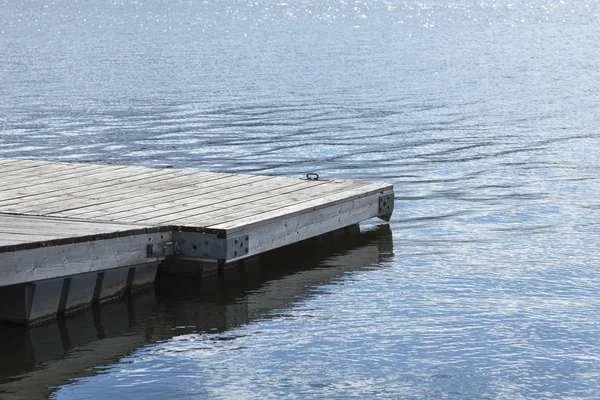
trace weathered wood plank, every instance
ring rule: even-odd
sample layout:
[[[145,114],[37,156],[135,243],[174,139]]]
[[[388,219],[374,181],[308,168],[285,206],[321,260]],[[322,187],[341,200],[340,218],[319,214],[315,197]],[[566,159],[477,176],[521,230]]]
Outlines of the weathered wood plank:
[[[0,158],[0,165],[12,164],[13,163],[18,163],[19,161],[18,159],[14,159]]]
[[[91,171],[87,174],[73,178],[65,178],[58,181],[54,181],[50,182],[46,181],[42,177],[34,181],[15,186],[0,192],[0,201],[4,201],[19,197],[23,197],[40,193],[58,192],[66,189],[81,188],[87,185],[100,182],[104,183],[112,181],[121,177],[115,175],[112,171],[108,173],[102,170]],[[138,172],[134,175],[141,176],[148,174],[148,172]]]
[[[368,184],[353,182],[349,183],[342,182],[338,183],[327,183],[317,189],[304,189],[288,193],[276,194],[260,198],[255,198],[251,201],[240,204],[233,204],[229,207],[216,209],[200,214],[198,218],[189,219],[188,223],[192,225],[202,221],[202,226],[209,226],[226,222],[235,219],[239,219],[255,215],[263,212],[266,210],[273,210],[284,207],[292,207],[296,205],[301,205],[308,201],[327,196],[333,194],[337,194],[355,190]],[[173,224],[179,224],[176,220]]]
[[[23,243],[21,240],[19,240],[12,238],[3,238],[0,242],[0,247],[12,245],[17,245]]]
[[[121,169],[126,166],[102,166],[84,163],[76,163],[54,162],[42,161],[20,160],[16,160],[18,162],[7,165],[0,165],[0,174],[11,171],[13,172],[21,170],[29,172],[33,169],[50,171],[59,170],[57,169],[70,170],[85,167],[101,168],[105,171],[109,171],[112,169]],[[137,167],[127,167],[130,168],[139,168]]]
[[[67,163],[56,161],[49,161],[37,159],[30,159],[2,158],[6,160],[10,160],[21,164],[22,165],[40,165],[59,164],[67,164]]]
[[[3,169],[9,170],[13,168],[15,166],[19,166],[23,168],[28,166],[24,164],[23,165],[22,160],[14,159],[7,159],[1,158],[3,159],[0,159],[1,163],[0,164],[0,170],[5,170]]]
[[[319,235],[372,218],[378,214],[378,193],[346,202],[328,206],[312,212],[281,218],[262,225],[256,225],[244,231],[249,237],[249,253],[230,260],[232,261],[254,255]]]
[[[21,187],[24,184],[33,185],[39,182],[51,182],[56,179],[69,178],[84,174],[88,171],[98,170],[97,166],[80,164],[75,164],[69,167],[61,166],[37,166],[26,169],[13,171],[8,175],[4,175],[2,178],[4,190]]]
[[[79,274],[91,271],[102,271],[108,269],[160,261],[165,257],[148,257],[146,244],[150,242],[157,242],[170,241],[172,236],[170,232],[155,233],[134,235],[110,239],[22,250],[15,252],[0,252],[0,282],[4,285],[8,285]]]
[[[44,234],[32,232],[33,233],[13,232],[7,232],[0,228],[0,244],[1,246],[5,238],[8,240],[13,239],[18,239],[22,243],[27,243],[34,242],[51,240],[55,239],[64,238],[64,235],[48,234]]]
[[[101,199],[112,196],[122,196],[128,194],[132,196],[140,192],[140,185],[146,185],[145,190],[148,192],[160,190],[164,186],[170,186],[171,180],[178,181],[195,173],[181,170],[174,175],[163,172],[157,176],[153,175],[139,175],[123,178],[119,178],[115,181],[104,181],[104,180],[81,187],[62,188],[61,190],[55,190],[38,193],[32,193],[26,196],[13,198],[8,200],[0,200],[0,211],[7,207],[24,205],[31,201],[40,204],[51,204],[57,202],[61,203],[67,199],[76,199],[80,197],[89,197],[93,199]],[[216,174],[211,174],[211,179],[218,179],[212,175]],[[148,185],[149,178],[153,185]],[[228,176],[232,174],[218,174]],[[169,170],[157,170],[160,171],[171,171]]]
[[[55,176],[47,177],[41,174],[34,178],[11,185],[5,192],[9,192],[21,189],[33,188],[41,186],[46,187],[71,187],[78,184],[96,181],[108,181],[123,177],[146,175],[155,171],[165,171],[163,170],[141,170],[137,168],[127,167],[123,167],[107,171],[105,169],[94,166],[85,166],[69,173],[65,172],[61,174],[60,173]]]
[[[40,168],[41,166],[36,164],[30,165],[32,164],[24,164],[20,162],[13,163],[0,166],[0,178],[10,177],[19,172],[29,170],[29,169]]]
[[[195,200],[190,202],[156,202],[149,206],[132,209],[117,213],[108,215],[101,214],[103,219],[118,221],[130,221],[143,219],[152,216],[160,216],[178,213],[194,207]],[[235,187],[248,185],[254,182],[265,182],[274,177],[254,176],[248,176],[233,186]],[[216,184],[206,189],[208,193],[214,193],[216,195],[224,190],[234,190],[228,182],[223,184]],[[214,198],[211,196],[208,202],[215,202]]]
[[[37,166],[41,165],[60,164],[67,164],[65,163],[48,161],[38,160],[15,159],[4,159],[3,157],[3,160],[8,160],[7,164],[15,165],[19,165],[23,167]]]
[[[271,187],[267,186],[258,186],[246,187],[247,190],[236,192],[234,196],[217,197],[211,201],[206,201],[201,198],[194,203],[194,207],[182,211],[176,214],[171,214],[167,220],[155,219],[156,215],[152,216],[152,223],[157,223],[161,224],[174,219],[180,220],[192,216],[200,216],[220,210],[228,210],[230,206],[238,204],[244,204],[243,208],[252,208],[252,202],[261,199],[266,199],[274,197],[271,190],[275,190],[281,186],[285,187],[288,184],[276,184]],[[333,182],[319,181],[311,181],[297,180],[298,183],[293,191],[286,191],[286,193],[293,193],[309,197],[313,197],[325,192],[340,190],[350,183],[336,182],[334,187]],[[284,180],[288,180],[291,178],[280,178]],[[252,198],[254,201],[245,200]],[[291,201],[295,200],[290,196]],[[355,182],[350,185],[354,186]]]
[[[133,178],[125,178],[121,180],[102,183],[102,187],[98,188],[95,184],[87,185],[93,188],[87,191],[74,188],[59,191],[48,197],[32,195],[18,200],[6,201],[0,201],[0,211],[8,211],[19,210],[20,212],[44,215],[62,211],[90,206],[121,198],[133,198],[148,193],[158,193],[162,187],[168,187],[172,184],[189,180],[191,176],[181,173],[169,173],[162,169],[160,174],[146,175]],[[87,196],[91,192],[91,197]]]
[[[128,174],[123,176],[117,175],[113,172],[107,173],[101,170],[89,174],[75,179],[67,179],[60,182],[48,183],[41,183],[33,187],[26,187],[18,189],[13,189],[0,192],[0,205],[7,201],[41,194],[52,193],[60,194],[69,191],[73,191],[81,190],[82,187],[107,188],[127,182],[131,182],[150,179],[154,177],[171,173],[167,170],[149,170],[141,171],[137,170],[128,170]]]
[[[368,196],[372,194],[380,194],[393,191],[393,186],[386,184],[378,184],[374,183],[367,186],[329,195],[323,198],[319,198],[296,204],[273,209],[250,216],[244,216],[243,213],[231,215],[231,221],[207,226],[207,228],[225,230],[232,233],[258,225],[268,223],[283,217],[288,218],[303,213],[307,210],[315,211],[325,206],[335,205],[344,202],[352,201],[357,198]]]
[[[126,231],[132,228],[124,229],[105,229],[97,228],[73,227],[71,230],[64,227],[60,229],[51,230],[50,227],[42,230],[37,230],[32,228],[20,229],[17,231],[9,227],[0,227],[0,243],[2,243],[3,239],[13,239],[20,235],[32,238],[28,241],[50,241],[59,239],[76,238],[84,236],[90,236],[103,237],[112,235],[117,236],[121,233]]]
[[[237,213],[244,213],[248,215],[256,214],[255,210],[266,205],[269,209],[301,203],[318,196],[339,192],[346,190],[350,187],[357,188],[357,184],[335,183],[320,181],[311,181],[310,185],[293,186],[289,191],[286,186],[281,189],[272,188],[252,194],[248,193],[237,198],[219,203],[210,203],[206,204],[196,203],[197,207],[186,212],[178,214],[176,218],[171,217],[163,219],[155,218],[138,221],[143,223],[182,225],[195,225],[206,226],[229,220],[230,215]]]
[[[47,215],[78,217],[79,218],[92,218],[100,216],[107,216],[119,212],[138,209],[142,207],[159,203],[163,204],[168,201],[175,200],[183,201],[187,198],[192,197],[200,193],[214,193],[216,185],[226,186],[227,185],[233,185],[247,179],[238,175],[218,176],[212,176],[201,181],[195,181],[196,176],[192,175],[185,184],[181,184],[170,189],[162,190],[162,185],[148,187],[138,188],[126,196],[116,196],[108,198],[101,197],[97,201],[81,202],[79,207],[71,209],[66,209],[59,212],[48,210]]]
[[[85,234],[105,232],[105,233],[130,230],[139,228],[136,225],[115,223],[111,222],[89,221],[79,221],[59,218],[34,217],[27,215],[12,215],[0,214],[0,232],[53,234],[59,236],[65,235],[70,236],[75,236],[79,234]]]
[[[178,210],[191,204],[196,205],[200,202],[204,201],[208,201],[212,203],[226,201],[226,199],[240,197],[239,193],[243,193],[244,189],[250,186],[255,187],[260,187],[263,191],[276,186],[273,182],[280,182],[277,177],[265,177],[248,179],[248,176],[239,176],[224,180],[214,181],[212,186],[198,185],[195,189],[181,193],[177,191],[171,193],[165,192],[161,192],[161,196],[157,198],[155,195],[144,196],[138,203],[137,199],[113,207],[110,203],[107,208],[95,210],[81,215],[78,212],[76,215],[86,218],[92,218],[100,216],[111,218],[114,214],[124,212],[138,210],[142,207],[164,209],[164,205],[168,203],[171,209]],[[294,180],[287,179],[283,182],[288,185],[297,184]],[[134,214],[139,215],[137,211]]]
[[[130,235],[148,231],[148,227],[130,224],[128,225],[115,223],[79,221],[64,219],[35,217],[24,215],[12,215],[0,214],[0,252],[8,251],[5,246],[19,243],[23,245],[36,242],[39,246],[54,245],[63,243],[80,241],[86,238],[91,239],[99,239]],[[18,251],[18,247],[12,251]]]

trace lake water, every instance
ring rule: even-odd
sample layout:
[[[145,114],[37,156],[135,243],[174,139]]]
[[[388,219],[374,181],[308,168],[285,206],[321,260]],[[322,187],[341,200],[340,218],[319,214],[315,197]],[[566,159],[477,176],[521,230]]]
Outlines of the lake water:
[[[184,0],[164,1],[0,0],[0,156],[110,164],[140,165],[296,176],[315,171],[325,178],[391,182],[396,186],[396,208],[389,226],[371,222],[342,240],[313,242],[277,253],[205,282],[163,279],[154,289],[29,331],[7,326],[0,327],[0,398],[49,397],[56,399],[135,398],[161,399],[342,398],[439,399],[600,399],[600,111],[600,2],[595,0],[420,0]]]

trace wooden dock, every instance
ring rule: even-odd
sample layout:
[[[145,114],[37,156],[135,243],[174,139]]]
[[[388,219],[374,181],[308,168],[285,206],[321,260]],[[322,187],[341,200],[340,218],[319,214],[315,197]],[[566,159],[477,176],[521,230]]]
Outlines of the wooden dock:
[[[7,159],[0,160],[0,320],[27,323],[54,317],[58,313],[69,312],[153,283],[158,265],[166,259],[213,261],[220,265],[234,262],[280,247],[377,217],[388,220],[393,210],[394,192],[390,184],[301,179],[273,176],[246,175],[185,170],[95,165]]]

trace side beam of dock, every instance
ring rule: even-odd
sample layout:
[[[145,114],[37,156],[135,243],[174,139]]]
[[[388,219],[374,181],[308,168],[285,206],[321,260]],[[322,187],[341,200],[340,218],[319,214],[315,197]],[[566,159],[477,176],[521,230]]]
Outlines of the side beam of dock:
[[[208,262],[224,265],[377,217],[388,221],[393,211],[394,199],[393,187],[389,184],[299,179],[286,177],[213,173],[190,170],[160,169],[5,159],[0,160],[0,321],[30,324],[110,299],[153,283],[158,267],[165,259]]]

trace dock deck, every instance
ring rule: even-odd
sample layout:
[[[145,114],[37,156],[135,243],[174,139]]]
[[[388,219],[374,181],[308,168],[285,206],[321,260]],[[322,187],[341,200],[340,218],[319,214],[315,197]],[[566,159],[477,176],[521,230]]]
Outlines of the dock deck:
[[[10,159],[0,159],[0,320],[27,322],[117,296],[121,293],[153,282],[157,266],[168,257],[187,260],[214,261],[222,265],[377,217],[388,220],[393,210],[393,188],[390,184],[299,179],[286,177],[204,172],[193,170],[159,169],[124,166],[108,166]]]

